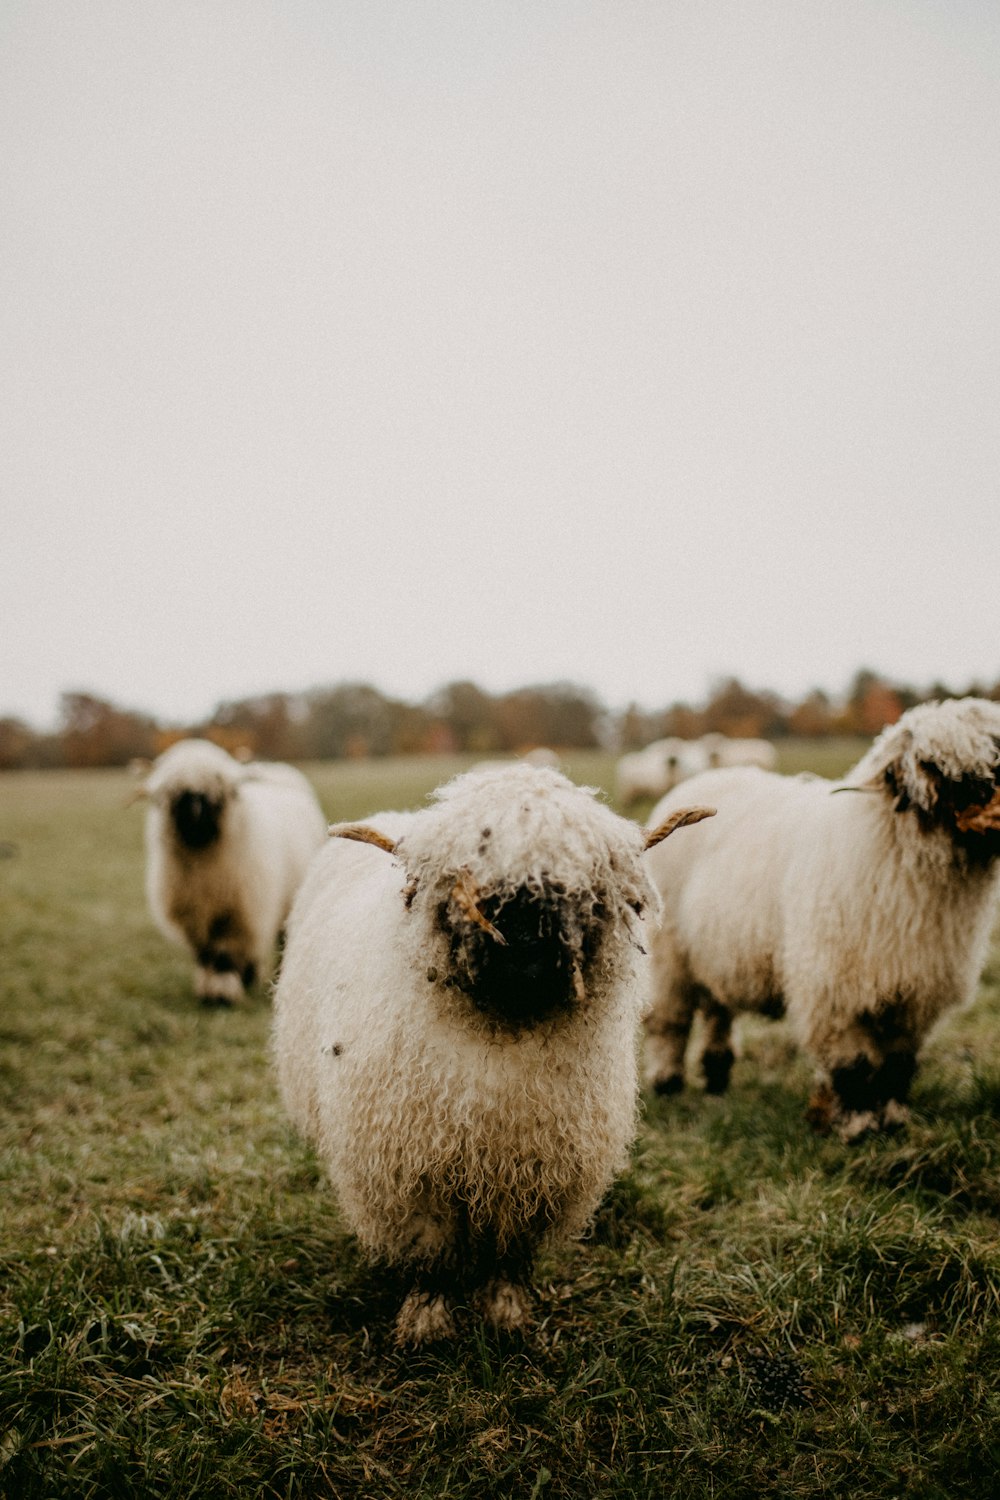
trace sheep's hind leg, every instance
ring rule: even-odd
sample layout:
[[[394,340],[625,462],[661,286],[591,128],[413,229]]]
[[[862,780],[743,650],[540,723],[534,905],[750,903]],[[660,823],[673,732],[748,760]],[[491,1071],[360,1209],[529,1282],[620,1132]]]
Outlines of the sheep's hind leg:
[[[732,1012],[713,998],[707,997],[702,1002],[705,1020],[705,1039],[700,1061],[707,1093],[722,1094],[727,1090],[734,1059],[734,1054],[731,1044]]]
[[[674,954],[669,944],[658,944],[659,934],[653,945],[653,1002],[645,1018],[646,1038],[645,1056],[647,1082],[658,1095],[667,1095],[680,1092],[684,1085],[684,1060],[694,1012],[699,993],[678,971]]]

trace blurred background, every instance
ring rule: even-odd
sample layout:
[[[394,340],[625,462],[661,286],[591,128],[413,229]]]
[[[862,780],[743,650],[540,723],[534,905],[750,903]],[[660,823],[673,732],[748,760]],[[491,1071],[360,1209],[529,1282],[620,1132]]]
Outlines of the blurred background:
[[[302,757],[644,742],[659,734],[871,733],[917,697],[1000,684],[1000,608],[997,595],[1000,319],[1000,10],[986,0],[597,4],[379,0],[9,4],[0,8],[0,179],[4,268],[0,292],[0,407],[4,415],[5,564],[0,617],[0,765],[121,763],[192,727],[270,755]]]

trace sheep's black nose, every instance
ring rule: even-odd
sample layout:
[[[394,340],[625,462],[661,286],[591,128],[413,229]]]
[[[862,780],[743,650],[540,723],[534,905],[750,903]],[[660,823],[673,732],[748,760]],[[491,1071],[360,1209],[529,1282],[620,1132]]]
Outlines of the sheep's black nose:
[[[501,944],[489,932],[474,925],[463,932],[461,945],[469,992],[477,1007],[508,1026],[527,1027],[572,1004],[577,989],[577,952],[568,935],[559,903],[536,891],[523,889],[482,899],[478,906],[485,920],[505,939]]]
[[[188,848],[195,850],[206,848],[219,838],[222,812],[222,803],[199,792],[186,790],[171,800],[171,815],[179,840]]]

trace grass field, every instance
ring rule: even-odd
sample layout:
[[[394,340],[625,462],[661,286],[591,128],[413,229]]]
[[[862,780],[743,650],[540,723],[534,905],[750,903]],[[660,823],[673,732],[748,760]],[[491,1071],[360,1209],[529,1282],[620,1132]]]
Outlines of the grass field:
[[[201,1011],[192,999],[188,963],[155,933],[143,906],[141,812],[123,807],[128,782],[120,773],[47,773],[0,777],[0,927],[4,949],[0,1033],[0,1493],[12,1497],[463,1497],[734,1497],[858,1496],[993,1499],[1000,1487],[1000,947],[994,946],[976,1007],[942,1026],[925,1053],[909,1133],[848,1148],[803,1128],[809,1073],[781,1025],[746,1022],[730,1095],[648,1101],[631,1173],[613,1192],[588,1240],[542,1258],[535,1329],[522,1345],[467,1327],[452,1348],[407,1356],[390,1340],[399,1287],[359,1258],[309,1152],[286,1125],[268,1068],[269,998],[261,992],[241,1011]],[[352,818],[383,805],[411,805],[456,765],[453,760],[309,767],[330,818]],[[856,756],[856,746],[785,746],[783,768],[840,771]],[[582,754],[569,763],[577,777],[610,787],[611,760]]]

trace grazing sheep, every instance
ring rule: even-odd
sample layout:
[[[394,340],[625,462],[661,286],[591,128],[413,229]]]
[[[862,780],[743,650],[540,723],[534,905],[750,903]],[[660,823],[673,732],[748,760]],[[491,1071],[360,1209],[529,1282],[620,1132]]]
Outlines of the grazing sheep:
[[[658,1093],[682,1088],[685,1048],[696,1004],[705,1010],[704,1076],[710,1092],[724,1091],[733,1059],[729,1033],[734,1010],[788,1015],[798,1039],[819,1064],[819,1092],[813,1104],[813,1123],[836,1123],[845,1138],[901,1123],[919,1048],[942,1013],[972,1000],[996,907],[1000,862],[1000,705],[969,697],[916,707],[886,730],[839,786],[813,776],[786,778],[751,768],[711,772],[684,786],[685,797],[711,800],[720,815],[697,839],[672,841],[650,855],[650,871],[663,900],[663,918],[652,943],[654,1001],[647,1023],[648,1077]],[[678,799],[671,794],[656,807],[652,820],[665,818]]]
[[[705,752],[708,768],[720,768],[738,766],[757,766],[765,770],[774,770],[777,764],[777,753],[773,744],[768,740],[757,738],[732,738],[720,733],[710,733],[702,736],[700,744]]]
[[[541,1239],[582,1231],[613,1178],[625,1165],[635,1128],[637,1031],[644,995],[643,911],[657,900],[644,870],[643,850],[704,811],[682,812],[648,836],[554,770],[517,763],[462,775],[436,792],[433,805],[415,813],[381,814],[364,826],[342,826],[312,865],[292,912],[275,1005],[274,1058],[288,1112],[323,1158],[345,1216],[366,1250],[378,1260],[407,1266],[414,1280],[395,1323],[399,1342],[416,1344],[453,1333],[452,1299],[472,1298],[493,1325],[514,1330],[526,1324],[532,1258]]]
[[[628,808],[643,798],[659,798],[682,781],[706,769],[709,763],[706,751],[700,742],[671,737],[651,743],[639,751],[627,753],[619,759],[616,769],[616,796],[620,806]]]
[[[269,973],[275,941],[309,861],[325,838],[325,820],[309,781],[291,766],[280,764],[242,764],[208,740],[187,739],[170,746],[153,764],[139,795],[146,797],[147,897],[154,920],[168,939],[190,948],[196,958],[195,991],[204,1003],[236,1003],[258,975]]]

